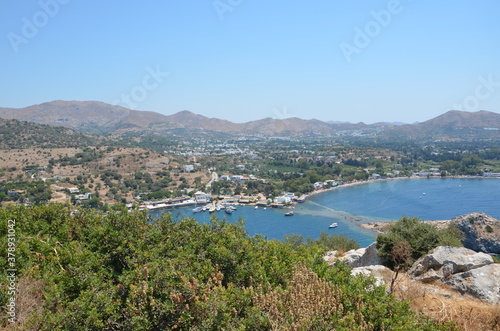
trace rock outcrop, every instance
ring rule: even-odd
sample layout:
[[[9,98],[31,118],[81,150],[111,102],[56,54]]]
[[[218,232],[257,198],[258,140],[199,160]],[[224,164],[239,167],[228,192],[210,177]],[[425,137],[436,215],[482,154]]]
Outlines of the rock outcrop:
[[[463,247],[458,247],[440,246],[431,251],[429,254],[416,261],[408,273],[411,279],[418,280],[429,283],[438,281],[448,285],[453,289],[463,294],[468,294],[493,304],[500,303],[500,264],[494,264],[493,259],[490,255],[483,253],[478,253]]]
[[[376,280],[375,285],[380,286],[384,285],[387,283],[389,283],[393,273],[390,269],[382,265],[371,265],[367,266],[354,268],[351,271],[351,275],[355,276],[359,274],[370,275],[374,276]]]
[[[441,282],[443,282],[462,294],[467,294],[493,304],[497,304],[500,303],[500,264],[491,264],[465,272],[456,274],[451,277],[442,279]]]
[[[483,213],[472,213],[464,215],[455,218],[450,221],[450,224],[457,226],[459,230],[463,233],[464,237],[462,241],[464,247],[471,249],[475,251],[487,253],[500,254],[500,221],[490,216]]]
[[[464,272],[494,263],[490,255],[483,253],[478,253],[463,247],[440,246],[431,251],[431,252],[415,262],[409,272],[410,277],[426,282],[428,282],[447,277],[460,272]]]
[[[392,271],[388,268],[380,264],[382,263],[377,251],[376,244],[375,242],[367,247],[349,251],[339,257],[337,251],[330,251],[324,256],[324,260],[331,264],[335,263],[337,261],[345,261],[346,265],[353,268],[351,272],[353,276],[360,274],[369,275],[373,275],[376,280],[376,285],[384,285],[391,277]]]
[[[356,250],[351,250],[347,252],[341,257],[337,257],[338,251],[331,251],[324,256],[324,260],[332,264],[336,261],[345,261],[347,265],[354,268],[367,266],[374,265],[381,265],[382,262],[377,252],[376,243],[374,243],[365,248],[361,248]]]

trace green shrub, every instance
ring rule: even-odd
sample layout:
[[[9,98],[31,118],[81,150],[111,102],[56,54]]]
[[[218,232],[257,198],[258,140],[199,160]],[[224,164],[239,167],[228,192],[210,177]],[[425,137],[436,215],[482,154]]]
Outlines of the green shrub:
[[[351,276],[350,269],[341,264],[331,267],[320,258],[325,249],[318,245],[298,245],[294,250],[291,243],[247,235],[243,222],[233,224],[213,218],[210,223],[200,224],[190,217],[175,222],[169,214],[158,220],[151,219],[146,213],[117,208],[106,215],[95,209],[83,209],[76,211],[63,205],[49,205],[30,208],[15,205],[0,209],[0,267],[7,269],[7,220],[16,219],[16,258],[17,278],[20,282],[30,278],[36,286],[37,305],[26,306],[24,322],[10,325],[5,314],[0,317],[0,327],[43,330],[267,330],[277,329],[326,330],[449,330],[450,327],[420,317],[411,312],[407,303],[398,301],[382,287],[375,286],[373,278]],[[3,285],[0,289],[0,305],[5,306],[8,300],[7,287]],[[19,294],[19,302],[27,302],[32,293]]]
[[[388,266],[392,267],[396,266],[391,255],[395,244],[399,242],[406,242],[410,245],[411,263],[427,253],[434,248],[438,246],[450,246],[461,247],[461,232],[455,227],[450,227],[440,230],[431,224],[421,221],[415,217],[408,217],[404,216],[398,221],[390,225],[387,232],[378,234],[376,242],[379,254],[381,258],[385,259]]]

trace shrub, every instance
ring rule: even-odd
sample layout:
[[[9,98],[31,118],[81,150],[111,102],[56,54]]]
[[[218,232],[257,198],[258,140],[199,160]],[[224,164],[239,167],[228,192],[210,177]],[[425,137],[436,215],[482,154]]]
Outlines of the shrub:
[[[394,246],[400,242],[407,242],[410,248],[411,262],[413,262],[437,246],[453,246],[458,247],[462,246],[460,238],[460,231],[455,227],[449,227],[443,230],[439,230],[431,224],[421,221],[415,217],[408,217],[404,216],[398,221],[390,225],[386,233],[378,234],[376,242],[379,254],[381,258],[385,259],[388,266],[394,268],[396,264],[392,256]]]
[[[398,301],[382,287],[375,286],[373,278],[351,276],[350,269],[341,264],[331,267],[322,260],[323,247],[316,245],[300,245],[293,249],[291,244],[284,241],[268,240],[260,236],[251,237],[247,235],[243,222],[233,224],[213,218],[210,223],[200,224],[190,217],[175,222],[169,214],[155,221],[145,213],[137,211],[129,213],[125,208],[112,211],[106,215],[94,209],[81,209],[77,211],[62,204],[30,207],[10,206],[0,210],[0,266],[7,270],[7,219],[16,219],[16,263],[18,279],[28,279],[36,285],[36,307],[25,313],[26,320],[7,327],[20,329],[53,330],[244,330],[300,329],[321,330],[449,330],[447,326],[419,317],[409,310],[407,303]],[[0,289],[0,305],[5,306],[8,300],[7,287],[3,285]],[[6,313],[0,317],[0,327],[7,326]]]

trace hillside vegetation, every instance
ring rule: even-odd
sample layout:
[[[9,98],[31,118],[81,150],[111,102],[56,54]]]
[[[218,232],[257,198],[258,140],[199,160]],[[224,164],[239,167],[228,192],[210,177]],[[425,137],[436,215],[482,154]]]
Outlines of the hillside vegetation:
[[[19,206],[0,209],[0,262],[4,270],[8,269],[7,252],[7,238],[8,220],[15,220],[15,262],[18,291],[16,311],[18,322],[10,325],[4,313],[0,324],[6,328],[53,330],[157,330],[163,329],[203,330],[453,330],[453,326],[436,323],[414,314],[405,302],[400,302],[368,278],[351,276],[349,269],[341,264],[330,268],[321,258],[326,247],[319,245],[301,245],[247,236],[242,223],[234,225],[214,219],[208,224],[200,224],[192,219],[173,220],[169,215],[153,222],[145,213],[118,210],[105,215],[93,210],[72,211],[62,204],[27,207]],[[5,307],[9,299],[7,288],[2,278],[0,304]]]
[[[30,123],[13,119],[9,120],[4,119],[0,119],[0,150],[5,149],[18,149],[38,147],[43,148],[68,147],[79,147],[99,144],[102,139],[96,136],[87,135],[74,130],[62,127]]]

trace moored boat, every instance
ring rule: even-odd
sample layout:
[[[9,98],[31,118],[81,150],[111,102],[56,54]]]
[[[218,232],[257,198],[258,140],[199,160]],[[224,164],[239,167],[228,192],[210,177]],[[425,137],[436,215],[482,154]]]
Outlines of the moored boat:
[[[285,216],[293,216],[294,214],[294,212],[292,211],[285,213]]]
[[[330,224],[329,228],[335,228],[339,225],[338,224],[334,222],[335,223]]]

